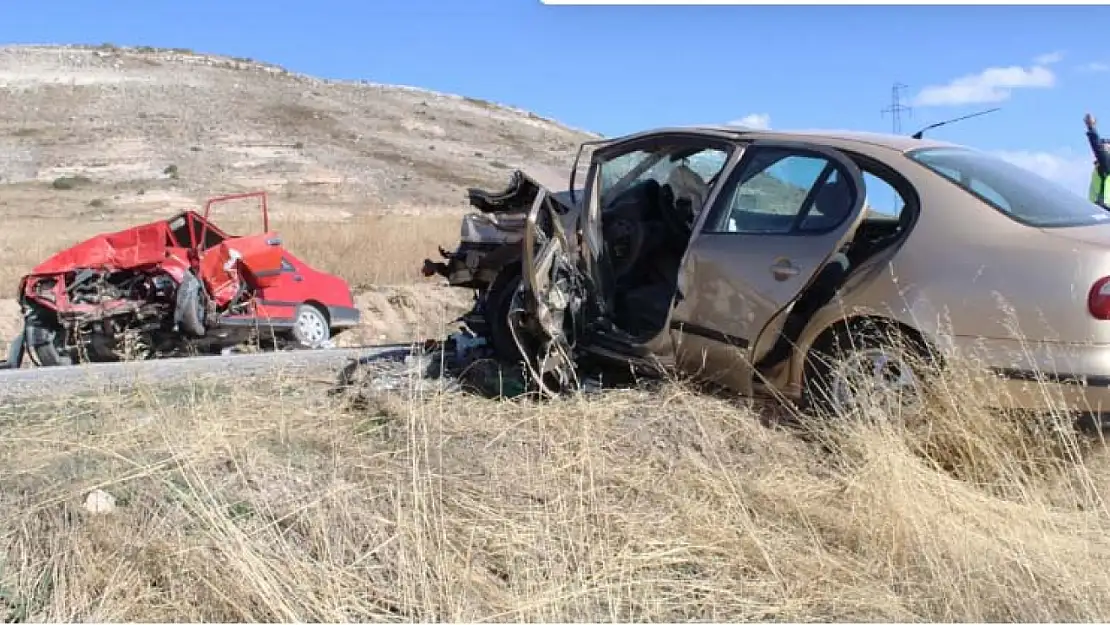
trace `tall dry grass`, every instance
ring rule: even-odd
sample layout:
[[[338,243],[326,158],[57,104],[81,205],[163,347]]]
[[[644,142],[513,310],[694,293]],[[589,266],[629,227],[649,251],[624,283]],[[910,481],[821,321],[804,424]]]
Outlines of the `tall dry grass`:
[[[454,251],[459,241],[461,213],[419,215],[371,215],[357,216],[348,221],[331,223],[296,220],[277,221],[270,227],[279,231],[287,248],[317,268],[343,276],[357,291],[379,284],[405,284],[422,280],[421,270],[425,257],[439,261],[438,246]]]
[[[1037,430],[1021,419],[999,417],[961,402],[955,385],[974,376],[963,370],[942,386],[949,398],[931,404],[927,429],[914,431],[886,423],[808,421],[800,432],[762,426],[752,410],[669,383],[657,390],[614,390],[542,403],[485,400],[452,392],[403,390],[375,397],[368,410],[350,410],[309,381],[291,374],[234,386],[224,380],[201,380],[124,395],[63,398],[3,408],[0,473],[1,597],[6,616],[28,620],[309,620],[670,621],[687,620],[1086,621],[1110,618],[1110,518],[1104,504],[1110,470],[1105,449],[1059,429]],[[82,497],[96,487],[115,495],[118,509],[94,516],[81,509]]]

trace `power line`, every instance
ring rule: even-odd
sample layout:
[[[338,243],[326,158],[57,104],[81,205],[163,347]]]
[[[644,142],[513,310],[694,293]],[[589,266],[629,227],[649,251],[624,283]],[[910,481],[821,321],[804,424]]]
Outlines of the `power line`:
[[[881,114],[885,117],[887,113],[890,113],[892,118],[892,129],[894,134],[901,134],[901,115],[904,111],[912,118],[912,107],[902,103],[901,95],[901,91],[908,86],[897,82],[892,86],[891,93],[891,102],[890,106],[881,110]]]

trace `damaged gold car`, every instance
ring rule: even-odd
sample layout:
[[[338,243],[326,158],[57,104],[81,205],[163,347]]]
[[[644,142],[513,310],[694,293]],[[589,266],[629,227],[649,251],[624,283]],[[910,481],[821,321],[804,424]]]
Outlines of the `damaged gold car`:
[[[1020,407],[1036,408],[1046,395],[1030,381],[1057,386],[1078,413],[1110,411],[1110,214],[1078,195],[989,154],[956,145],[910,137],[848,132],[781,132],[729,127],[663,128],[585,145],[592,150],[582,187],[555,193],[524,172],[515,172],[508,188],[498,193],[471,189],[470,202],[478,211],[463,218],[460,245],[440,262],[425,261],[425,273],[477,291],[476,305],[464,321],[504,359],[522,360],[543,392],[556,393],[576,386],[580,363],[601,358],[649,372],[683,371],[746,395],[771,392],[837,411],[857,408],[864,385],[904,402],[920,401],[922,379],[910,360],[921,356],[943,365],[947,357],[970,350],[1001,378]]]

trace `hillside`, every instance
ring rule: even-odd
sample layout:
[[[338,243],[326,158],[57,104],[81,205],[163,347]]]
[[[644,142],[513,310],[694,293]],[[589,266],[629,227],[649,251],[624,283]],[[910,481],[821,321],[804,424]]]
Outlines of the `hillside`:
[[[250,60],[151,48],[12,46],[0,50],[0,185],[42,187],[43,194],[1,207],[5,216],[70,214],[96,194],[98,213],[159,211],[166,206],[187,206],[208,195],[260,188],[277,193],[276,210],[339,217],[371,211],[464,206],[463,188],[473,185],[502,185],[510,169],[528,165],[566,170],[581,139],[592,136],[529,113],[479,100],[412,88],[318,79]],[[64,176],[100,189],[87,191],[75,207],[71,194],[51,193],[50,183]]]
[[[422,258],[457,239],[459,211],[467,210],[466,186],[502,187],[513,168],[540,168],[564,177],[580,141],[593,136],[526,112],[470,98],[405,87],[323,80],[264,63],[181,50],[46,45],[0,47],[0,220],[0,297],[11,297],[20,276],[44,258],[88,236],[168,216],[218,194],[262,189],[269,192],[271,224],[298,254],[321,269],[344,276],[359,293],[374,284],[379,290],[362,295],[367,325],[346,340],[403,340],[428,329],[417,320],[442,318],[444,302],[461,294],[437,292],[438,286],[388,287],[418,280]],[[236,233],[257,227],[255,208],[249,206],[222,211],[216,221]],[[16,332],[20,321],[13,301],[0,299],[0,344]],[[411,215],[423,215],[416,226]]]

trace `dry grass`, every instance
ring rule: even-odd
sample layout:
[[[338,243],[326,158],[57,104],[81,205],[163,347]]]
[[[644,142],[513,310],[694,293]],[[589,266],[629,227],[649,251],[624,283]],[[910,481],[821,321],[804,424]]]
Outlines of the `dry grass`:
[[[1056,431],[1033,431],[1026,421],[999,418],[962,404],[953,386],[930,409],[930,429],[915,434],[887,425],[811,424],[809,436],[762,426],[752,411],[669,384],[656,391],[613,391],[545,403],[495,402],[449,392],[399,392],[376,399],[369,411],[350,411],[299,379],[281,377],[235,389],[202,379],[174,388],[3,408],[0,448],[0,534],[4,538],[0,593],[9,616],[28,620],[195,621],[285,620],[656,621],[702,620],[1085,621],[1110,618],[1110,520],[1104,502],[1110,470],[1105,450]],[[115,495],[121,505],[111,514],[92,516],[80,509],[84,494],[97,486]]]
[[[287,248],[319,269],[337,274],[347,279],[356,291],[380,284],[403,284],[422,280],[421,269],[425,258],[439,259],[437,248],[441,246],[452,251],[458,243],[461,216],[457,213],[434,215],[382,215],[358,216],[346,222],[328,223],[287,220],[270,226],[280,232]]]
[[[316,268],[337,274],[348,280],[354,290],[359,291],[373,285],[411,283],[421,280],[420,270],[424,258],[437,258],[437,245],[453,249],[458,239],[460,214],[455,212],[424,215],[362,215],[344,221],[274,220],[270,228],[280,232],[288,249]],[[51,255],[91,236],[132,226],[143,221],[85,221],[79,218],[19,218],[7,220],[0,234],[0,283],[4,297],[13,297],[21,276]],[[217,224],[233,233],[252,233],[260,228],[258,222],[220,220]]]

